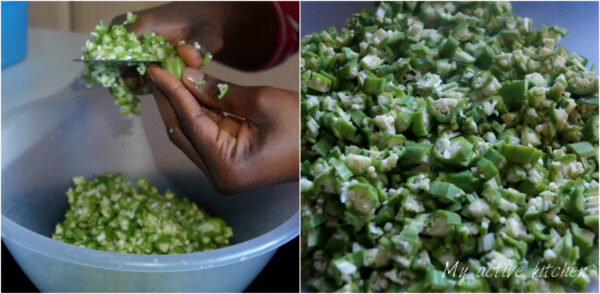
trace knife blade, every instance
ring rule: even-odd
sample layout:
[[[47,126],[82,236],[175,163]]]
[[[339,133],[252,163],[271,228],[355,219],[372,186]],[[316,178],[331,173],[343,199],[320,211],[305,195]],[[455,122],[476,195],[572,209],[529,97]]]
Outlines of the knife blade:
[[[108,60],[88,59],[73,59],[73,61],[78,62],[100,63],[116,63],[126,65],[128,65],[140,63],[144,63],[161,62],[159,61],[139,60]]]

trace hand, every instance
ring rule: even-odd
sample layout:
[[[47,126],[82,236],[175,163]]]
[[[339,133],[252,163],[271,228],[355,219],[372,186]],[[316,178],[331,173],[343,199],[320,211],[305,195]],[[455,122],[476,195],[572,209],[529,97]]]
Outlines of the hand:
[[[208,51],[214,54],[221,50],[223,43],[221,25],[210,19],[203,20],[194,18],[191,13],[187,11],[189,4],[183,5],[174,3],[164,5],[139,11],[133,13],[138,16],[136,22],[127,26],[127,30],[135,32],[139,35],[146,33],[153,33],[163,36],[165,40],[174,46],[178,45],[180,41],[185,41],[186,44],[177,48],[179,54],[189,66],[197,68],[201,66],[203,54]],[[126,13],[115,17],[112,21],[110,25],[121,24],[126,20]],[[193,46],[195,41],[201,46],[201,50],[195,50]]]
[[[212,53],[216,60],[239,69],[254,69],[264,64],[268,59],[276,46],[278,25],[275,12],[269,3],[231,2],[174,2],[169,4],[159,6],[135,12],[137,19],[134,24],[127,26],[129,31],[134,31],[139,35],[149,32],[153,32],[164,37],[167,41],[176,47],[180,41],[186,41],[186,45],[178,47],[178,53],[190,67],[199,68],[202,63],[202,57],[206,51]],[[110,24],[122,24],[126,18],[124,14],[115,17]],[[198,42],[201,47],[200,52],[192,47],[194,42]]]
[[[201,168],[216,188],[225,193],[237,192],[298,179],[299,137],[298,120],[299,99],[298,93],[270,87],[247,87],[229,83],[229,91],[221,100],[217,98],[219,92],[217,84],[223,82],[196,69],[188,67],[184,69],[182,81],[156,65],[151,65],[148,72],[153,82],[152,87],[160,113],[166,125],[170,140],[188,156],[197,166]],[[194,86],[199,79],[207,82],[202,86]],[[228,116],[225,112],[240,117]]]

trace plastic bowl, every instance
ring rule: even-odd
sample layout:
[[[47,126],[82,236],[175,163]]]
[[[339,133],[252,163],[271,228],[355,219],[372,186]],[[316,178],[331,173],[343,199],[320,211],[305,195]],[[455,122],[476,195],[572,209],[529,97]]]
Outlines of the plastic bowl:
[[[80,91],[65,90],[62,94],[27,104],[2,116],[2,238],[10,252],[30,279],[41,291],[58,292],[239,292],[247,287],[267,263],[278,248],[299,234],[298,196],[298,183],[289,183],[234,196],[220,196],[213,191],[203,174],[168,140],[165,129],[152,98],[142,97],[141,117],[122,117],[105,89],[91,89]],[[50,238],[56,223],[61,221],[68,205],[65,193],[74,175],[95,176],[108,171],[118,171],[132,179],[139,176],[146,177],[162,191],[167,187],[205,207],[213,215],[223,217],[233,229],[232,245],[225,248],[198,253],[171,255],[139,255],[105,252],[66,244]]]

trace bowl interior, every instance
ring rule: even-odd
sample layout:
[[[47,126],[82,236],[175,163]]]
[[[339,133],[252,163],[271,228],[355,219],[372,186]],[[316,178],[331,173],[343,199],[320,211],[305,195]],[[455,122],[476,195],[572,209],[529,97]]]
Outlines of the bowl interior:
[[[213,215],[221,217],[234,229],[233,245],[259,236],[281,225],[298,211],[298,183],[289,183],[233,196],[222,196],[214,192],[203,173],[178,149],[170,142],[152,96],[142,96],[141,116],[123,117],[106,89],[93,88],[84,90],[66,90],[58,95],[27,104],[2,117],[2,214],[28,230],[50,237],[56,223],[62,220],[68,204],[65,192],[72,184],[71,179],[75,176],[93,177],[106,172],[120,172],[132,180],[138,177],[145,177],[162,191],[168,188],[206,208]]]

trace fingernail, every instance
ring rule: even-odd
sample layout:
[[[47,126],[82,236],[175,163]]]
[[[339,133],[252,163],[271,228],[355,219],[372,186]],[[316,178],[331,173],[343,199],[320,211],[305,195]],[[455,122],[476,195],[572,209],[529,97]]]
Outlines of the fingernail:
[[[186,67],[183,71],[183,78],[187,79],[189,81],[193,84],[197,84],[199,81],[203,81],[205,76],[204,73],[198,70],[192,68]]]
[[[202,54],[204,48],[201,46],[200,46],[198,42],[194,42],[193,44],[191,43],[187,43],[183,46],[185,47],[193,50],[191,50],[183,49],[187,52],[192,52],[193,56],[193,57],[191,58],[196,59],[202,58],[203,55]],[[202,49],[197,49],[200,48]]]
[[[199,59],[203,57],[203,52],[205,52],[205,48],[202,46],[196,41],[191,45],[190,45],[194,50],[192,51],[194,56],[194,59]]]

